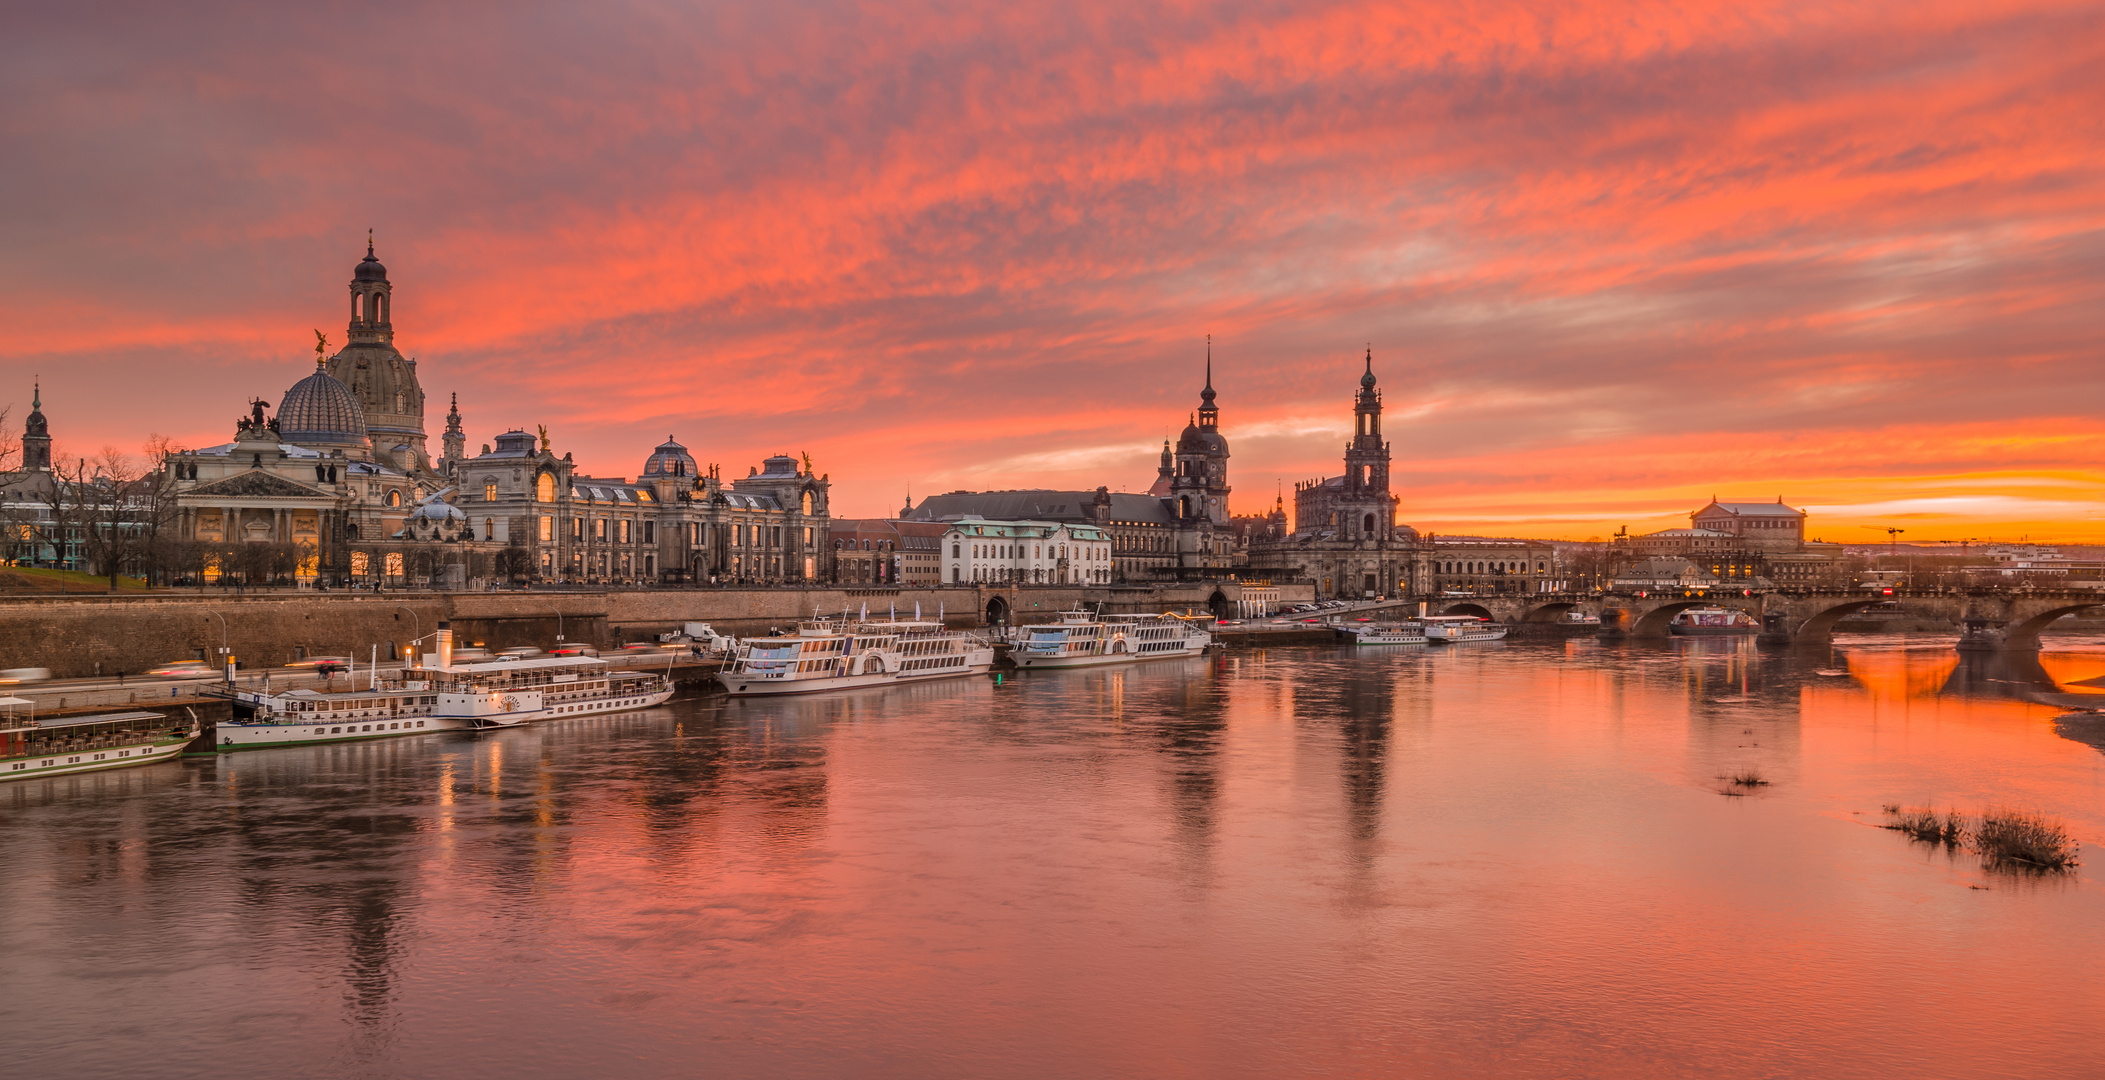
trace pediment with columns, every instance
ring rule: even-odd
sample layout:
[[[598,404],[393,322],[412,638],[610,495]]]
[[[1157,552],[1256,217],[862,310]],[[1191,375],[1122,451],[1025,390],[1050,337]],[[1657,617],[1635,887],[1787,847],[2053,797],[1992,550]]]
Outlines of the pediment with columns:
[[[191,497],[268,498],[333,498],[330,494],[315,488],[293,482],[267,472],[254,470],[201,486],[181,494]]]

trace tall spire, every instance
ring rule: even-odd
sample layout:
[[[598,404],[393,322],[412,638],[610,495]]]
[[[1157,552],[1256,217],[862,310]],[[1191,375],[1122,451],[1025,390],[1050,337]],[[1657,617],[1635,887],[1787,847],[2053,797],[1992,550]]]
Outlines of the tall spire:
[[[1371,370],[1371,343],[1366,350],[1366,369],[1360,382],[1362,387],[1371,389],[1376,383],[1376,379]]]

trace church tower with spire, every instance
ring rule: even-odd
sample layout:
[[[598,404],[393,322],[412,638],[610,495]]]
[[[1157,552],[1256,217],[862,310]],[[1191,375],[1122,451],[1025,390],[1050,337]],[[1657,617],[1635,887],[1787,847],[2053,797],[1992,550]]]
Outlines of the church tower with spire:
[[[446,427],[442,436],[443,458],[441,472],[450,477],[455,476],[460,463],[465,460],[466,440],[458,408],[456,391],[451,397]]]
[[[363,406],[374,455],[409,472],[429,474],[433,471],[427,450],[424,422],[424,395],[418,380],[415,361],[404,357],[394,344],[392,320],[392,287],[385,267],[378,259],[369,233],[368,254],[356,265],[350,286],[351,314],[347,344],[326,362],[326,373],[349,387]]]
[[[1200,395],[1201,405],[1177,442],[1171,488],[1177,518],[1187,522],[1204,522],[1225,527],[1229,520],[1228,444],[1219,431],[1219,412],[1211,379],[1210,336],[1206,356],[1205,383]]]
[[[51,439],[48,432],[48,422],[41,410],[41,391],[39,382],[34,385],[32,408],[25,420],[23,435],[21,439],[22,457],[22,468],[27,472],[41,473],[50,471],[50,452]]]
[[[1381,395],[1371,372],[1371,346],[1366,355],[1366,366],[1355,401],[1355,434],[1345,453],[1347,492],[1356,501],[1389,506],[1390,512],[1381,515],[1378,524],[1383,534],[1392,522],[1394,501],[1389,492],[1390,447],[1381,434]]]

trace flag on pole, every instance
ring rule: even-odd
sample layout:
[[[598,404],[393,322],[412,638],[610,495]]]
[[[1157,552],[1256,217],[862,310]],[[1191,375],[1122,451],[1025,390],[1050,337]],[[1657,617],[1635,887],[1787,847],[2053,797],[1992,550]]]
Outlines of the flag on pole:
[[[866,600],[862,605],[859,617],[860,621],[867,622],[868,618],[868,606]]]
[[[916,622],[921,621],[922,617],[922,612],[920,603],[917,599],[915,606],[914,618]]]

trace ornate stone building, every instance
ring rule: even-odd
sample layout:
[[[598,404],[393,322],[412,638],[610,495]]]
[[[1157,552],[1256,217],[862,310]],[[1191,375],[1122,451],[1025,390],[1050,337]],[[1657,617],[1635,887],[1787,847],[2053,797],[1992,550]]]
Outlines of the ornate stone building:
[[[555,456],[547,436],[508,430],[471,459],[456,393],[449,408],[438,462],[427,457],[423,390],[415,363],[395,348],[391,284],[369,241],[367,256],[353,269],[348,343],[332,357],[318,343],[316,369],[286,391],[273,417],[266,402],[256,399],[228,444],[171,454],[163,464],[182,539],[199,546],[201,574],[212,578],[228,544],[280,544],[300,551],[296,578],[359,583],[408,579],[456,584],[479,578],[621,584],[682,581],[797,582],[825,579],[829,481],[796,458],[780,454],[729,485],[670,438],[649,456],[635,481],[577,473],[570,455]]]
[[[1423,591],[1427,563],[1415,529],[1395,522],[1397,499],[1389,487],[1390,448],[1381,431],[1382,400],[1368,350],[1354,403],[1354,436],[1345,449],[1342,475],[1296,484],[1293,530],[1284,537],[1260,536],[1248,545],[1251,574],[1313,581],[1321,597],[1358,597]]]

